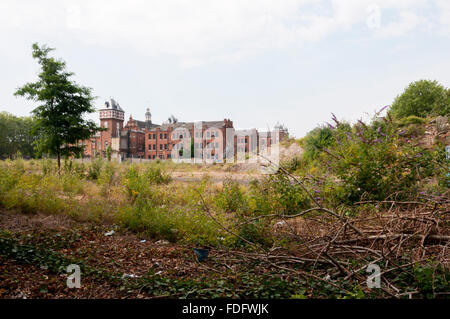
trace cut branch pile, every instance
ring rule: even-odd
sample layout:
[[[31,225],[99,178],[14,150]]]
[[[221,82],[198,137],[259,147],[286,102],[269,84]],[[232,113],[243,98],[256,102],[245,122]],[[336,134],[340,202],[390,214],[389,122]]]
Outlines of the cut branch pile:
[[[448,193],[427,202],[372,201],[356,203],[356,205],[371,204],[372,209],[368,208],[368,212],[357,217],[348,217],[342,212],[334,211],[323,207],[316,201],[317,206],[292,215],[273,214],[254,217],[245,222],[249,223],[261,219],[270,219],[275,225],[274,233],[278,236],[289,237],[289,248],[273,247],[269,250],[241,236],[221,225],[227,231],[236,236],[256,249],[252,254],[240,251],[233,252],[231,258],[238,257],[256,261],[268,269],[278,269],[284,272],[310,279],[318,280],[346,292],[350,286],[367,287],[368,273],[368,265],[377,264],[380,268],[381,289],[386,297],[397,298],[407,296],[411,298],[420,292],[414,290],[406,291],[395,284],[398,278],[406,277],[414,284],[415,277],[414,270],[422,265],[432,265],[433,271],[430,281],[432,296],[450,295],[450,291],[436,291],[434,284],[435,272],[444,270],[444,277],[450,268],[450,217],[450,199]],[[280,168],[281,173],[287,174],[307,192],[307,188],[299,180]],[[211,217],[214,215],[203,201],[206,210]],[[407,290],[415,285],[406,286]],[[377,204],[377,210],[372,208]]]

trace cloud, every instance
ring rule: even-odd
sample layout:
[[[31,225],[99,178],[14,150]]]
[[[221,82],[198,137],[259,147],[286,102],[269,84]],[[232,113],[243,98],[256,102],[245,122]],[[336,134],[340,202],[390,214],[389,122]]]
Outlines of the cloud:
[[[443,34],[450,35],[450,2],[447,0],[437,0],[437,6],[440,13],[440,16],[438,22],[441,26],[440,31]]]
[[[357,27],[364,26],[368,15],[367,8],[371,5],[376,5],[382,10],[397,10],[398,20],[383,23],[375,34],[382,37],[401,36],[416,29],[432,17],[420,17],[420,9],[430,2],[423,0],[228,0],[150,0],[111,0],[71,1],[40,0],[28,1],[2,0],[0,4],[0,32],[12,39],[19,33],[25,34],[29,37],[56,34],[67,41],[101,45],[107,48],[127,48],[138,51],[148,56],[165,55],[176,57],[184,67],[192,67],[215,62],[231,62],[272,50],[286,49],[322,40],[331,35]],[[431,1],[443,9],[438,24],[450,30],[450,7],[447,0]]]
[[[384,37],[396,37],[403,36],[416,29],[419,24],[420,20],[418,16],[413,12],[405,11],[399,12],[399,19],[386,25],[382,27],[376,32],[377,36]]]

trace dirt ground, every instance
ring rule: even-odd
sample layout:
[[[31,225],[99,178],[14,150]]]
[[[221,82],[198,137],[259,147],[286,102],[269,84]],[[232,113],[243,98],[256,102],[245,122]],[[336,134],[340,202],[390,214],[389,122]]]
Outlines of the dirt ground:
[[[69,238],[74,237],[72,241],[66,243],[61,247],[57,246],[53,248],[57,253],[61,253],[66,257],[82,260],[97,269],[103,269],[110,273],[119,274],[135,278],[142,277],[150,272],[173,278],[188,278],[194,276],[198,277],[213,272],[219,273],[226,270],[214,264],[214,258],[220,253],[212,251],[210,255],[209,262],[200,264],[196,260],[192,248],[174,244],[161,240],[157,241],[141,238],[134,234],[124,231],[120,231],[112,225],[97,225],[76,222],[65,216],[51,215],[26,215],[8,211],[0,211],[0,230],[21,239],[21,243],[49,243],[50,246],[62,238]],[[78,289],[68,289],[66,283],[67,275],[50,273],[47,269],[33,265],[20,263],[0,256],[0,298],[149,298],[154,297],[143,293],[122,291],[117,287],[113,287],[107,282],[95,282],[89,278],[82,279],[82,287]],[[104,235],[114,229],[114,234],[110,236]]]

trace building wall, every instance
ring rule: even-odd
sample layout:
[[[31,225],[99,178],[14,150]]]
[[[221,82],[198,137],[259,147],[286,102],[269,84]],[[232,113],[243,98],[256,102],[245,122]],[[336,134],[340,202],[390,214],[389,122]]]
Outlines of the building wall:
[[[191,151],[191,140],[194,144],[194,151],[201,151],[196,153],[197,158],[205,160],[223,160],[227,150],[227,128],[231,130],[232,136],[228,138],[233,141],[233,150],[235,155],[244,149],[245,153],[257,150],[260,146],[259,134],[256,129],[240,132],[243,136],[235,135],[233,123],[230,119],[214,122],[203,122],[201,127],[194,128],[195,123],[166,124],[161,126],[147,125],[152,123],[135,121],[131,116],[124,127],[123,112],[108,110],[100,110],[100,119],[101,127],[106,128],[95,136],[82,142],[85,146],[84,156],[89,157],[101,156],[105,158],[107,146],[111,146],[115,155],[120,154],[125,157],[148,159],[170,159],[174,154],[177,158],[183,141],[183,149]],[[273,142],[270,135],[262,141],[269,148]],[[189,140],[180,139],[181,126],[185,131],[182,137],[191,136]],[[280,132],[276,139],[280,140],[285,137],[285,132]]]

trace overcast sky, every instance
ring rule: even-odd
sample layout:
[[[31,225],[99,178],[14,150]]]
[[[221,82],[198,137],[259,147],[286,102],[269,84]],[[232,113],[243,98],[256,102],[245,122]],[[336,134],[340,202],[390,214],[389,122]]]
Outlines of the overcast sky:
[[[144,120],[145,108],[150,107],[154,122],[161,123],[171,114],[184,121],[232,119],[236,128],[266,128],[280,122],[287,126],[291,134],[300,137],[316,126],[329,120],[332,111],[340,118],[354,121],[387,105],[412,81],[424,78],[437,80],[450,88],[450,0],[255,0],[92,0],[88,1],[24,0],[0,0],[0,110],[28,116],[34,105],[29,101],[12,96],[17,87],[37,78],[38,66],[31,56],[32,42],[44,43],[57,49],[53,54],[67,62],[68,69],[76,73],[75,80],[79,83],[93,88],[98,108],[110,97],[114,97],[126,112],[126,116]]]

